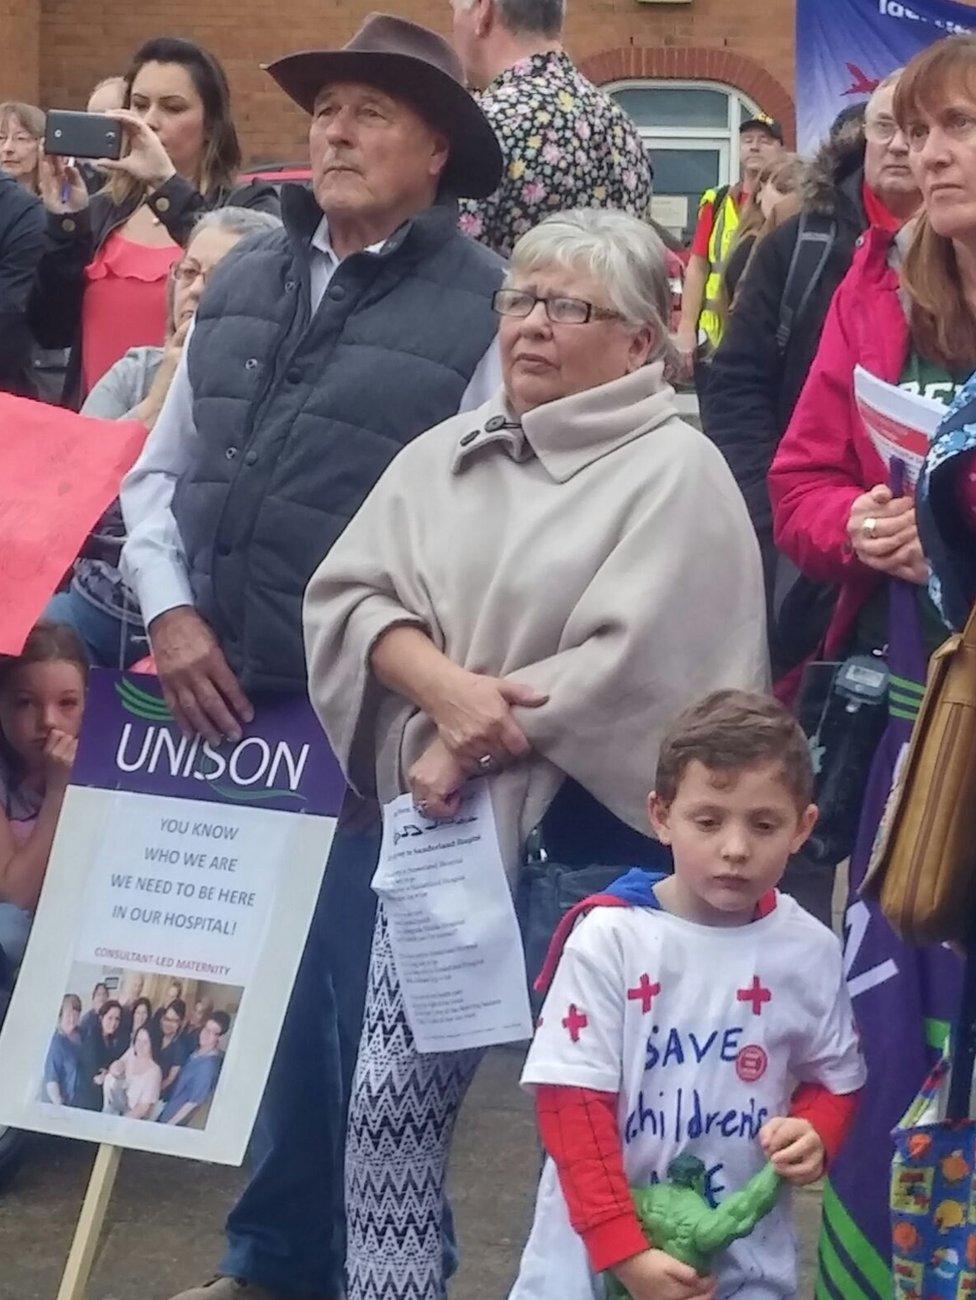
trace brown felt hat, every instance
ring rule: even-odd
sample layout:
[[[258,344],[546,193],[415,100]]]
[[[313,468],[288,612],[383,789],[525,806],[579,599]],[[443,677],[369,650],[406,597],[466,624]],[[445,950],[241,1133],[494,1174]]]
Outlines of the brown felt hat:
[[[339,51],[306,51],[285,56],[264,67],[286,94],[308,113],[313,113],[316,98],[325,85],[338,81],[361,81],[409,102],[430,124],[450,137],[450,155],[443,177],[444,186],[459,197],[484,198],[494,192],[501,180],[503,163],[500,145],[486,117],[464,85],[462,66],[450,44],[432,30],[392,15],[376,13],[369,15],[352,39]]]

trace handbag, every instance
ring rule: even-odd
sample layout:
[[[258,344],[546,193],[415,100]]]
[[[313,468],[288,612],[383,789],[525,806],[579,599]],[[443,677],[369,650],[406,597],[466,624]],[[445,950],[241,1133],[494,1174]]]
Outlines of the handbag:
[[[955,1300],[959,1297],[976,1295],[976,1125],[972,1118],[971,1094],[976,1041],[974,1013],[976,1006],[976,959],[971,955],[967,963],[962,1012],[952,1041],[895,1132],[891,1187],[893,1297],[897,1300]]]
[[[877,897],[888,921],[903,938],[915,942],[968,941],[976,899],[976,605],[962,632],[949,638],[931,659],[926,687],[907,753],[903,756],[873,850],[863,892]]]

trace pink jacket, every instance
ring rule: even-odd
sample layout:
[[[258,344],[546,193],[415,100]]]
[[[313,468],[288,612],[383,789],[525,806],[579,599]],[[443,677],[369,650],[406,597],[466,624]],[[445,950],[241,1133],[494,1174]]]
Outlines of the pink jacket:
[[[809,578],[841,584],[840,598],[825,641],[824,654],[828,658],[843,650],[861,606],[881,578],[861,563],[847,546],[846,525],[854,499],[872,487],[887,480],[886,468],[867,437],[854,403],[853,372],[857,363],[886,382],[898,383],[909,351],[908,325],[899,294],[899,277],[890,260],[894,235],[871,227],[860,239],[850,270],[839,286],[828,314],[817,354],[787,430],[779,446],[768,477],[776,544]]]

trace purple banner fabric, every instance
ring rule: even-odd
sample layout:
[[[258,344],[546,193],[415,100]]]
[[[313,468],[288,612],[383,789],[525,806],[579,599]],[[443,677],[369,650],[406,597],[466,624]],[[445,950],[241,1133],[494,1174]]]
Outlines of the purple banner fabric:
[[[255,719],[244,728],[242,740],[213,746],[199,738],[186,739],[171,718],[156,677],[97,669],[92,672],[72,784],[220,803],[231,803],[296,813],[337,816],[346,786],[342,774],[308,700],[301,696],[275,695],[255,699]]]
[[[857,897],[899,756],[909,737],[923,692],[925,663],[915,586],[891,581],[888,665],[891,673],[890,722],[871,769],[858,839],[851,863],[850,891],[846,916],[845,968],[868,1067],[868,1081],[852,1135],[831,1171],[825,1201],[817,1297],[891,1299],[889,1186],[893,1146],[892,1133],[940,1055],[946,1031],[958,1011],[963,963],[945,946],[911,947],[898,939],[876,904]]]
[[[810,154],[825,137],[834,118],[845,106],[865,100],[884,76],[910,61],[921,49],[947,34],[976,28],[976,14],[971,7],[949,0],[862,0],[796,0],[796,82],[798,139],[800,151]]]

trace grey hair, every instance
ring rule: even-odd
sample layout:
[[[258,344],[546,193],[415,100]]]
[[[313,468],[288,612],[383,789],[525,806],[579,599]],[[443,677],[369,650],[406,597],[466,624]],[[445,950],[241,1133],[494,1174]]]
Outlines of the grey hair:
[[[510,33],[520,35],[543,35],[551,40],[558,37],[561,33],[565,17],[565,0],[494,0],[503,25]],[[456,7],[462,10],[471,8],[475,0],[454,0]]]
[[[885,76],[879,83],[869,97],[865,106],[865,114],[869,111],[877,96],[882,92],[896,85],[905,70],[903,66],[895,69]]]
[[[646,223],[621,211],[594,208],[573,210],[550,215],[516,241],[506,276],[506,286],[514,276],[557,265],[585,273],[601,283],[613,308],[634,330],[650,325],[658,341],[650,354],[649,361],[664,359],[668,369],[675,359],[668,326],[672,304],[665,246],[655,231]]]
[[[270,213],[238,206],[227,206],[206,212],[200,216],[194,224],[190,235],[191,239],[204,230],[210,229],[244,237],[255,235],[281,228],[283,223],[277,215]]]

